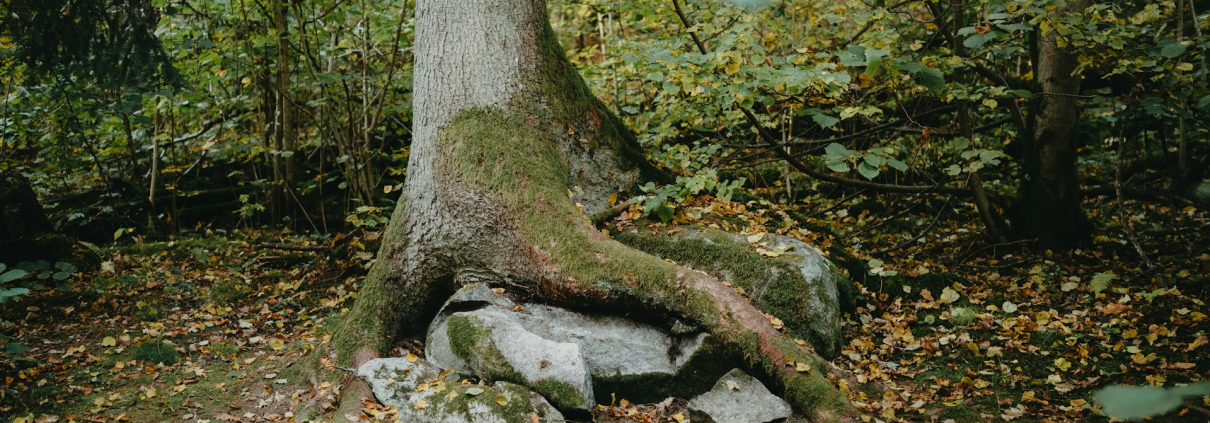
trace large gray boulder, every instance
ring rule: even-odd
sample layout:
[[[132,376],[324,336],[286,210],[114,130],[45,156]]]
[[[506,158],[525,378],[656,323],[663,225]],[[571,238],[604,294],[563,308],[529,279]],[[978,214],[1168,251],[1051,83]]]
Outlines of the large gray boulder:
[[[735,368],[718,381],[712,390],[693,399],[688,403],[690,419],[693,423],[763,423],[787,419],[791,414],[791,408],[785,401],[774,395],[758,380]]]
[[[590,412],[595,403],[589,370],[577,344],[553,341],[532,333],[514,317],[515,313],[491,307],[472,311],[455,313],[447,319],[450,350],[468,365],[472,373],[487,381],[507,381],[523,385],[533,389],[544,396],[559,409],[567,411]]]
[[[703,231],[691,228],[676,228],[657,233],[651,230],[638,228],[614,234],[616,239],[634,248],[705,272],[742,288],[759,308],[784,321],[785,328],[793,335],[806,340],[822,356],[828,358],[836,357],[844,343],[841,327],[842,303],[852,301],[851,284],[835,265],[816,247],[791,237],[772,234],[743,236],[712,229]]]
[[[498,382],[490,386],[463,384],[458,383],[458,375],[452,373],[442,374],[436,367],[422,359],[411,362],[404,358],[386,358],[372,360],[362,365],[357,374],[371,386],[376,397],[382,404],[399,408],[399,421],[435,423],[533,423],[535,415],[540,423],[561,423],[565,421],[564,416],[539,395],[522,386],[505,382]]]
[[[592,391],[597,402],[608,403],[612,400],[624,398],[637,402],[657,402],[671,396],[688,398],[708,390],[715,380],[733,366],[713,338],[699,331],[688,330],[677,333],[620,316],[587,314],[536,304],[516,304],[481,284],[472,284],[461,289],[447,302],[430,327],[426,344],[426,356],[436,365],[469,374],[480,374],[481,366],[474,365],[454,351],[450,341],[457,339],[457,331],[450,332],[451,317],[457,315],[469,316],[479,314],[478,320],[488,326],[508,326],[512,332],[518,325],[524,329],[526,340],[532,335],[556,344],[572,344],[577,346],[591,376]],[[511,364],[514,368],[527,366],[526,360]],[[562,409],[561,401],[548,397],[554,404]],[[557,364],[554,360],[547,359],[548,367]],[[545,393],[541,387],[533,386],[539,393]]]

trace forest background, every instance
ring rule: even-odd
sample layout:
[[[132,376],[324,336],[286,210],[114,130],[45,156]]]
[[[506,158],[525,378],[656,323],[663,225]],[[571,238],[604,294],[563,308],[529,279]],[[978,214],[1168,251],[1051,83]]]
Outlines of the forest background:
[[[1210,97],[1206,54],[1210,1],[1053,1],[1043,0],[682,2],[550,1],[554,29],[592,90],[630,126],[653,161],[676,176],[618,196],[608,213],[590,217],[604,228],[673,224],[711,226],[742,234],[787,233],[828,251],[853,279],[860,301],[845,323],[850,342],[836,364],[858,376],[851,394],[864,410],[885,420],[1078,419],[1099,415],[1089,402],[1094,389],[1113,384],[1168,386],[1201,381],[1207,374],[1205,324],[1210,244],[1207,239]],[[249,357],[271,364],[319,344],[352,299],[406,178],[410,136],[412,9],[410,2],[373,0],[55,1],[4,0],[0,26],[0,172],[30,184],[58,233],[77,241],[82,261],[0,256],[5,375],[2,417],[112,416],[123,403],[143,412],[191,413],[189,388],[255,383],[289,394],[299,381],[234,374]],[[240,330],[200,333],[221,321],[275,323],[285,330],[248,336]],[[1204,419],[1204,400],[1194,400],[1174,418]],[[114,326],[100,329],[82,322],[103,314]],[[112,375],[133,361],[144,363],[126,379]],[[230,382],[198,382],[197,368]],[[174,356],[162,366],[145,354]],[[267,363],[260,375],[281,373]]]

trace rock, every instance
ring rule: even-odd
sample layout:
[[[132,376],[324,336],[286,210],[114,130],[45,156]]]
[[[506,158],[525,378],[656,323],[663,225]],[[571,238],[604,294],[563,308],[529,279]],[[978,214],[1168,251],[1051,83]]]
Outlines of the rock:
[[[811,245],[792,237],[777,235],[768,235],[763,240],[768,250],[779,251],[785,250],[778,259],[790,262],[802,276],[811,294],[804,297],[805,304],[785,301],[770,294],[776,287],[771,285],[763,287],[760,294],[750,294],[757,301],[778,308],[796,307],[801,311],[791,329],[810,340],[813,346],[821,355],[831,358],[837,356],[844,343],[841,325],[842,315],[840,309],[840,285],[850,283],[844,276],[840,275],[835,265],[818,249]]]
[[[382,404],[399,408],[399,421],[435,423],[534,423],[533,416],[537,416],[540,423],[564,423],[564,417],[541,396],[521,386],[504,382],[497,382],[491,386],[460,384],[456,373],[443,374],[437,371],[435,366],[422,359],[412,363],[403,358],[373,359],[358,369],[358,374],[372,386],[375,395]]]
[[[595,404],[591,376],[578,345],[549,340],[530,332],[514,318],[516,313],[493,307],[488,307],[473,311],[454,313],[447,321],[450,348],[454,354],[468,364],[472,372],[484,380],[513,382],[533,389],[544,396],[560,410],[589,413]]]
[[[452,369],[460,373],[473,374],[472,370],[467,362],[453,353],[450,347],[447,323],[449,316],[456,312],[477,310],[489,305],[494,305],[500,308],[512,310],[515,306],[513,302],[494,292],[487,285],[480,283],[473,283],[465,286],[457,291],[445,304],[429,326],[426,337],[425,354],[429,361],[444,369]]]
[[[793,335],[807,340],[821,356],[829,358],[837,356],[844,342],[841,327],[841,301],[851,301],[851,285],[824,254],[811,245],[787,236],[765,234],[752,242],[745,237],[717,230],[700,231],[688,228],[677,228],[681,230],[656,233],[645,229],[619,232],[614,238],[642,251],[686,265],[742,287],[760,309],[783,320],[786,328]]]
[[[364,363],[358,370],[357,374],[370,385],[377,399],[384,405],[401,406],[410,402],[410,397],[421,384],[436,381],[443,380],[440,369],[426,361],[421,359],[411,362],[405,358],[377,358]]]
[[[688,404],[691,421],[695,423],[762,423],[785,419],[791,415],[791,409],[785,401],[774,395],[759,381],[735,368],[718,381],[712,390],[693,399]]]
[[[523,304],[520,312],[515,311],[517,305],[481,284],[472,284],[461,289],[448,301],[430,327],[426,344],[426,355],[436,365],[469,374],[477,373],[467,361],[455,354],[450,345],[448,322],[451,315],[479,310],[491,310],[491,319],[507,320],[521,326],[528,332],[546,340],[577,345],[590,373],[596,402],[609,403],[614,397],[639,402],[657,402],[671,396],[688,398],[708,390],[717,378],[733,367],[719,345],[705,333],[690,330],[675,334],[660,328],[618,316],[584,314],[538,304]],[[560,401],[550,400],[558,406]]]

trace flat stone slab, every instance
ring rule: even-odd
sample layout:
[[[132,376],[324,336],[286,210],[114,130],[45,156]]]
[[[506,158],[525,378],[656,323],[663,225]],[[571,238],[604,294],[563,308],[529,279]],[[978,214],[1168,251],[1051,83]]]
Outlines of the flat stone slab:
[[[440,311],[429,329],[425,355],[439,367],[482,376],[477,368],[453,351],[449,326],[451,316],[462,313],[482,313],[482,321],[509,322],[508,326],[519,325],[527,333],[557,344],[572,344],[578,346],[580,355],[587,366],[596,402],[607,403],[615,397],[638,402],[657,402],[669,396],[690,397],[707,391],[716,379],[733,366],[708,334],[698,331],[677,333],[620,316],[581,313],[539,304],[518,304],[496,293],[483,284],[470,284],[457,291]],[[559,400],[547,397],[560,409],[567,410]],[[536,344],[547,345],[544,341],[533,340],[529,335],[520,335]],[[514,367],[521,368],[529,364],[514,363]]]

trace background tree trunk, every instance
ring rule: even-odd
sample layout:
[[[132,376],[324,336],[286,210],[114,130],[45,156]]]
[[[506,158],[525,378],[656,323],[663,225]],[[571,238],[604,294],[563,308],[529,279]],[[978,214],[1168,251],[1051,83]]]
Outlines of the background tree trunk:
[[[1076,131],[1081,121],[1082,108],[1078,96],[1080,92],[1080,77],[1071,75],[1079,64],[1077,58],[1058,45],[1060,35],[1053,29],[1040,39],[1036,79],[1041,91],[1033,113],[1034,127],[1032,136],[1026,139],[1022,154],[1021,164],[1025,173],[1017,202],[1014,206],[1014,229],[1021,238],[1038,238],[1045,244],[1056,247],[1070,248],[1086,240],[1091,234],[1091,224],[1087,221],[1080,202],[1078,167],[1076,162],[1079,143]],[[1088,5],[1088,0],[1075,0],[1055,9],[1052,20],[1070,13],[1082,12]]]
[[[54,261],[71,256],[71,243],[65,238],[56,234],[53,226],[47,218],[43,209],[28,181],[17,172],[0,172],[0,263],[14,265],[22,261],[46,260]]]
[[[607,208],[610,193],[628,193],[640,179],[658,178],[658,172],[647,163],[631,133],[588,89],[576,70],[569,64],[550,27],[543,0],[486,0],[467,2],[421,0],[416,3],[416,23],[413,140],[403,201],[392,218],[374,266],[365,282],[353,311],[333,340],[337,360],[355,365],[389,348],[398,337],[423,334],[440,304],[458,287],[476,281],[504,287],[531,300],[618,313],[637,312],[685,319],[696,323],[730,345],[735,356],[780,388],[791,405],[821,421],[852,421],[858,413],[826,377],[832,370],[828,363],[775,330],[752,304],[716,279],[622,245],[599,232],[585,217]],[[800,372],[790,363],[806,363],[812,371]]]

